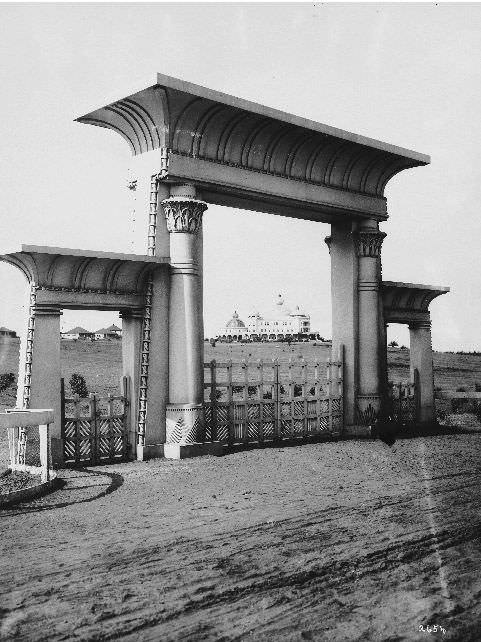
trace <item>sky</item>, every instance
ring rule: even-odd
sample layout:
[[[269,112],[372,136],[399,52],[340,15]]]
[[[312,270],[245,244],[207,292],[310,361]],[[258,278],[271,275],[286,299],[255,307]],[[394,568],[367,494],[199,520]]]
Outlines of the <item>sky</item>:
[[[145,252],[148,208],[139,207],[126,187],[132,158],[124,139],[108,130],[73,122],[76,117],[152,83],[156,71],[307,118],[431,155],[432,165],[401,172],[387,186],[389,220],[381,225],[387,234],[382,253],[384,280],[451,286],[451,292],[431,303],[433,347],[438,350],[481,349],[478,320],[481,316],[480,275],[481,203],[481,4],[209,4],[0,4],[0,80],[3,99],[0,108],[0,251],[15,251],[23,243],[122,252]],[[204,217],[204,335],[213,337],[236,309],[245,318],[253,309],[268,312],[277,293],[282,293],[288,305],[300,307],[311,315],[311,327],[327,337],[331,335],[330,258],[323,240],[329,232],[329,225],[210,205]],[[24,320],[26,283],[18,270],[0,262],[0,324],[19,331]],[[61,321],[64,329],[80,324],[93,330],[119,320],[114,314],[65,311]],[[390,326],[389,338],[408,343],[408,330],[402,326]]]

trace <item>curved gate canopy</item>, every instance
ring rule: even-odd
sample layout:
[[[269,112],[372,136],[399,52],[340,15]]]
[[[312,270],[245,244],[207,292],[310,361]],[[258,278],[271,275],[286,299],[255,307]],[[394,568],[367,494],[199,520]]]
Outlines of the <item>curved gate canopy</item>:
[[[385,323],[415,324],[429,319],[430,315],[429,310],[430,303],[437,297],[450,291],[450,287],[417,284],[398,282],[382,281],[382,297]]]
[[[171,182],[191,182],[200,188],[204,198],[210,202],[318,221],[337,222],[345,215],[381,219],[387,218],[384,190],[388,181],[402,170],[430,163],[428,156],[312,121],[157,73],[154,85],[77,118],[80,122],[109,128],[118,133],[126,140],[134,156],[148,152],[152,153],[152,166],[162,179]]]

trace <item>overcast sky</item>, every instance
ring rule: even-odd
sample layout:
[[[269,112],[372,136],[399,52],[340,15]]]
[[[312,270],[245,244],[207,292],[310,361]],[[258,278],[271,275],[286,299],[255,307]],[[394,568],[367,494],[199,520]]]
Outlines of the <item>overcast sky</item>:
[[[390,218],[381,228],[388,234],[383,246],[383,278],[389,280],[450,286],[452,291],[431,303],[434,349],[479,349],[480,286],[481,198],[481,4],[391,4],[317,5],[311,4],[1,5],[0,10],[0,79],[3,99],[0,109],[0,249],[14,250],[24,243],[116,251],[145,252],[145,242],[130,234],[134,225],[147,227],[147,208],[133,212],[132,196],[126,186],[131,157],[125,140],[111,131],[72,122],[75,117],[152,83],[155,72],[164,73],[321,122],[428,154],[433,158],[431,166],[404,171],[389,182],[386,193]],[[311,315],[313,328],[330,337],[330,261],[323,239],[329,232],[328,225],[211,206],[204,217],[205,331],[211,337],[236,309],[243,318],[254,308],[267,312],[280,291],[290,306],[298,304]],[[25,283],[19,271],[0,263],[0,324],[20,331]],[[78,324],[94,329],[118,321],[111,313],[64,312],[63,328]],[[389,338],[408,342],[407,330],[392,325]]]

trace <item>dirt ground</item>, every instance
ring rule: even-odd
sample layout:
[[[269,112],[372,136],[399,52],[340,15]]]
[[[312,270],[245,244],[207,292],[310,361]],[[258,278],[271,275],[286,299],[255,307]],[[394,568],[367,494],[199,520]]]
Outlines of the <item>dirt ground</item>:
[[[61,472],[65,486],[47,497],[0,512],[1,577],[0,600],[0,639],[41,641],[72,640],[232,641],[457,640],[481,640],[481,452],[478,434],[460,434],[398,441],[391,449],[379,441],[346,441],[241,452],[217,458],[206,457],[182,461],[157,460]],[[441,625],[447,633],[419,632],[422,625]]]

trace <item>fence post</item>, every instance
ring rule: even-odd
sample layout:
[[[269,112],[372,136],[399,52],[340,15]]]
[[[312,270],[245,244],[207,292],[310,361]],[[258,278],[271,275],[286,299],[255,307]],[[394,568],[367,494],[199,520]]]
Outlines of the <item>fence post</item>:
[[[303,429],[303,437],[307,436],[308,432],[308,409],[307,392],[308,375],[306,362],[303,357],[301,364],[303,376],[302,377],[302,388],[304,400],[303,401],[304,410]]]
[[[216,369],[216,360],[214,359],[210,361],[210,392],[211,414],[211,441],[216,441],[218,432],[217,417],[217,404]]]
[[[39,457],[40,455],[41,474],[41,478],[42,484],[50,480],[49,459],[50,461],[49,452],[49,446],[50,436],[49,425],[48,424],[44,425],[39,425],[40,448]]]
[[[320,401],[321,394],[320,385],[319,366],[320,366],[319,362],[315,362],[314,367],[314,389],[316,408],[315,428],[314,432],[319,434],[320,430],[321,408],[321,399]]]
[[[98,462],[99,448],[98,440],[97,419],[96,397],[95,393],[89,393],[89,404],[90,416],[89,421],[91,429],[91,450],[90,454],[92,463],[94,464]]]
[[[402,382],[398,382],[398,399],[399,397],[398,406],[399,409],[398,414],[398,421],[401,422],[403,421],[403,412],[402,401],[403,389]]]
[[[336,431],[336,434],[340,434],[340,433],[344,428],[344,345],[340,344],[338,347],[338,392],[340,399],[339,398],[340,418],[341,426],[339,431]]]
[[[123,425],[122,446],[122,457],[124,457],[128,454],[130,459],[130,454],[135,443],[135,438],[132,443],[131,436],[131,412],[130,408],[131,404],[131,381],[129,376],[121,376],[121,391],[123,407]]]
[[[107,420],[109,435],[109,458],[113,460],[115,453],[114,441],[113,422],[113,408],[112,395],[108,393],[107,402]],[[100,421],[100,425],[103,423]]]
[[[294,391],[294,388],[292,380],[292,360],[290,357],[288,364],[288,384],[289,392],[290,414],[290,428],[289,435],[292,439],[294,435],[295,422],[294,418],[295,414]]]
[[[244,359],[242,364],[244,371],[244,419],[242,423],[242,439],[243,443],[248,443],[249,441],[248,427],[249,423],[249,399],[248,390],[249,386],[248,371],[248,363],[246,359]]]
[[[80,432],[79,427],[80,419],[79,394],[74,394],[73,398],[74,410],[75,432],[75,463],[80,463]],[[91,455],[92,453],[92,437],[90,443]]]
[[[328,358],[327,365],[327,374],[328,396],[328,428],[329,432],[333,432],[332,403],[333,391],[332,370],[333,372],[332,353],[332,348],[331,351],[331,358]]]
[[[232,387],[232,360],[227,361],[227,400],[228,404],[227,408],[228,424],[228,440],[229,446],[233,444],[235,435],[234,414],[233,400]]]
[[[274,384],[273,388],[274,410],[274,440],[281,438],[281,413],[280,392],[279,369],[279,363],[277,359],[273,360],[274,378],[273,376]]]
[[[264,441],[263,409],[264,399],[264,386],[263,369],[264,365],[262,359],[259,358],[257,368],[258,366],[258,385],[259,407],[258,438],[260,444]]]

